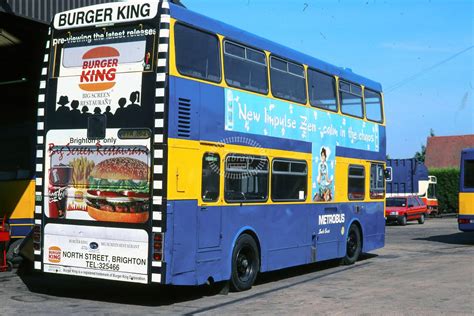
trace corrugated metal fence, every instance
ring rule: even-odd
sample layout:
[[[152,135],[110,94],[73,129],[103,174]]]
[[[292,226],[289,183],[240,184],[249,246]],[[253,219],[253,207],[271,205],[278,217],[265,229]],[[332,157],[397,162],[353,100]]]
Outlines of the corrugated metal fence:
[[[22,16],[44,22],[49,24],[53,17],[56,13],[81,7],[110,2],[116,2],[119,0],[0,0],[0,11]]]

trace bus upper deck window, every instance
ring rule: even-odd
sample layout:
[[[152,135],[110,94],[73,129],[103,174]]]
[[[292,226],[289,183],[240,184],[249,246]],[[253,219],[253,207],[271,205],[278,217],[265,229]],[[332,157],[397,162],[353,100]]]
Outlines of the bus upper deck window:
[[[179,72],[184,75],[216,82],[221,81],[221,76],[219,52],[219,43],[218,39],[215,35],[208,33],[180,24],[176,24],[175,29],[176,61],[176,65]]]
[[[336,92],[336,85],[334,77],[321,72],[310,69],[308,71],[308,80],[310,103],[312,106],[317,107],[324,109],[333,111],[337,111]]]
[[[368,89],[365,89],[364,92],[365,110],[367,119],[373,121],[377,122],[381,122],[383,121],[382,106],[381,97],[379,93],[372,91]]]
[[[465,160],[464,163],[464,173],[463,178],[464,176],[464,181],[463,185],[465,189],[466,188],[470,189],[474,188],[474,160]]]
[[[363,118],[363,111],[362,96],[361,87],[355,84],[349,83],[341,80],[339,83],[339,92],[341,108],[342,113],[357,117]]]
[[[263,52],[238,44],[226,40],[224,43],[224,62],[225,78],[228,85],[238,88],[266,94],[268,91],[267,68],[266,57]]]
[[[302,65],[290,62],[283,59],[272,56],[270,60],[270,70],[272,94],[279,98],[304,104],[306,101],[306,82],[304,68]]]

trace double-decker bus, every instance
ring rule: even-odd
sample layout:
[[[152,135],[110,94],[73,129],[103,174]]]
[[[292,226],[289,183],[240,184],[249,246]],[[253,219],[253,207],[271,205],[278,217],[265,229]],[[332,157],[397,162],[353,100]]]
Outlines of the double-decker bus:
[[[361,254],[384,246],[384,194],[385,130],[381,87],[379,83],[165,1],[154,0],[112,3],[63,12],[55,16],[48,41],[39,100],[36,196],[34,239],[35,268],[44,272],[131,282],[194,285],[228,280],[234,290],[247,290],[254,284],[257,273],[337,258],[348,264],[354,263]]]
[[[474,148],[468,148],[463,150],[461,154],[460,173],[459,207],[458,224],[460,230],[465,232],[470,231],[474,231]]]

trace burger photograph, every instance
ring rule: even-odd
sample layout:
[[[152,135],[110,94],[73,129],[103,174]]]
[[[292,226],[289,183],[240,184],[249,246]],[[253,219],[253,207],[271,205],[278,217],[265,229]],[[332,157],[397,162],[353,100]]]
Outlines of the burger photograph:
[[[147,162],[143,161],[146,157],[141,159],[126,156],[107,158],[93,155],[93,157],[78,157],[58,163],[53,160],[49,172],[49,218],[57,218],[91,220],[110,222],[137,223],[143,223],[149,220],[149,206],[150,200],[149,189],[149,168]]]
[[[149,199],[148,166],[143,162],[134,158],[124,157],[110,158],[98,163],[92,171],[89,178],[89,186],[85,198],[88,214],[93,218],[99,221],[137,223],[142,223],[147,221],[149,216]]]

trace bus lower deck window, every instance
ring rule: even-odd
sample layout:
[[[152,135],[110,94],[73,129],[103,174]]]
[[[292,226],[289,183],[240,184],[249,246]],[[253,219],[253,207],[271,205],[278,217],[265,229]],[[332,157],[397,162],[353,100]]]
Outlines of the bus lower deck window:
[[[272,163],[272,176],[271,180],[272,192],[271,196],[273,201],[304,201],[307,194],[307,164],[305,161],[301,161],[282,159],[274,159]]]
[[[203,202],[213,202],[217,201],[219,197],[220,177],[220,156],[216,153],[207,153],[203,156],[202,169],[202,185],[201,194]]]
[[[350,165],[348,173],[348,196],[349,200],[363,200],[365,197],[365,167],[358,165]]]
[[[371,163],[370,178],[370,197],[373,199],[382,199],[385,195],[384,185],[385,181],[384,174],[384,168],[382,164],[377,164],[373,163],[372,165]]]
[[[266,157],[241,155],[230,155],[226,157],[225,170],[225,178],[224,191],[225,200],[232,203],[255,202],[262,202],[267,200],[268,196],[268,187],[269,179],[268,160]]]

